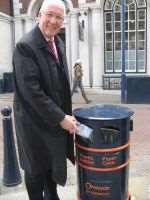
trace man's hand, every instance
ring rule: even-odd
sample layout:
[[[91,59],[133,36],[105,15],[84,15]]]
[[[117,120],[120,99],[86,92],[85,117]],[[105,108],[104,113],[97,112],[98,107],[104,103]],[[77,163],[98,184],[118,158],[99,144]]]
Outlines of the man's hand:
[[[68,132],[72,134],[75,133],[78,129],[78,127],[80,123],[75,119],[75,117],[69,115],[65,115],[65,118],[60,122],[60,126],[64,129],[68,131],[70,131]]]

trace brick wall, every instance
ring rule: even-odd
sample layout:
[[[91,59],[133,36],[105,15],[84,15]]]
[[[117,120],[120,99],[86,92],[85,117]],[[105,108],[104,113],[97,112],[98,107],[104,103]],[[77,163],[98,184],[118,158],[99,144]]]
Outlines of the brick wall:
[[[23,8],[21,9],[21,13],[26,13],[30,2],[32,0],[21,0],[19,1],[23,4]],[[73,7],[78,7],[78,0],[71,0],[73,4]]]
[[[12,16],[13,15],[11,2],[13,2],[13,0],[0,0],[0,12],[3,12],[4,13]],[[18,2],[22,3],[22,7],[21,12],[22,14],[27,12],[27,9],[31,0],[21,0]],[[78,7],[78,0],[71,0],[73,4],[73,7]]]
[[[73,4],[73,7],[76,7],[74,8],[78,7],[78,1],[80,0],[71,0]]]
[[[4,13],[8,15],[12,15],[10,2],[12,1],[10,0],[0,0],[0,12]]]
[[[20,3],[22,3],[22,7],[21,12],[22,14],[27,12],[28,7],[30,2],[30,0],[20,0]]]

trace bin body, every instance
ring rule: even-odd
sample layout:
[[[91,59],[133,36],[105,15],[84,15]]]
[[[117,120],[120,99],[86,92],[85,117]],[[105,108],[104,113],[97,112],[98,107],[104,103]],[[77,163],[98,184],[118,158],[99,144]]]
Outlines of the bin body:
[[[3,79],[0,79],[0,94],[3,93],[4,88],[3,85]]]
[[[131,123],[130,117],[134,114],[132,111],[125,107],[110,105],[98,105],[94,106],[76,109],[74,110],[74,114],[78,121],[83,124],[93,129],[92,142],[76,134],[76,149],[77,169],[78,191],[78,200],[129,200],[128,186],[129,166],[129,157],[130,135],[129,135]]]
[[[4,91],[5,93],[9,92],[13,92],[13,76],[12,72],[5,72],[3,75],[3,77],[4,81],[3,79],[4,85],[3,83]]]

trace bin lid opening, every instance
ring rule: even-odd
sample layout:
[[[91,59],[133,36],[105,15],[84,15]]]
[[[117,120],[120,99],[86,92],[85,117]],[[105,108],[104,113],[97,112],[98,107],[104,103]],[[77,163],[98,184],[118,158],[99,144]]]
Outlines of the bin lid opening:
[[[85,107],[75,109],[73,112],[76,117],[79,117],[85,119],[101,120],[105,120],[122,119],[131,117],[134,113],[133,111],[126,107],[122,106],[115,105],[111,105],[103,104],[105,105],[98,104],[97,105]]]

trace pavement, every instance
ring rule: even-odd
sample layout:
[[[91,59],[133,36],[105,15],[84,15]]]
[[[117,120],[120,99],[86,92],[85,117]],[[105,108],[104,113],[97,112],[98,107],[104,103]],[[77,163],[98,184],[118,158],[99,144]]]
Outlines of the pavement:
[[[129,189],[131,196],[131,200],[150,200],[150,138],[149,140],[150,133],[150,104],[123,104],[123,106],[129,107],[134,111],[133,120],[133,130],[131,133],[131,141],[130,154],[131,158],[130,162],[129,185]],[[0,200],[29,200],[23,183],[17,186],[13,187],[8,187],[4,186],[2,181],[3,177],[3,134],[2,119],[2,115],[0,115]],[[120,100],[120,91],[114,91],[86,90],[87,95],[90,100],[92,100],[91,104],[110,104],[121,105]],[[77,187],[76,180],[76,170],[68,161],[68,178],[67,183],[65,187],[58,187],[58,192],[61,200],[76,200]],[[0,94],[0,109],[7,105],[12,106],[13,92],[8,94]],[[87,106],[84,101],[80,93],[75,93],[73,96],[73,108]],[[21,170],[21,174],[23,173]]]

